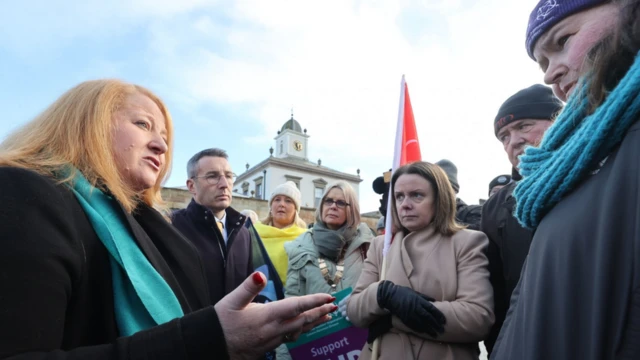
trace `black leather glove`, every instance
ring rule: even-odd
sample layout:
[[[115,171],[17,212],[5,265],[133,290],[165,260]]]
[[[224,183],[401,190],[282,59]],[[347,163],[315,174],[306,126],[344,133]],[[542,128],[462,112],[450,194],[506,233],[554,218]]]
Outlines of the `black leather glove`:
[[[368,334],[367,343],[372,344],[375,340],[377,338],[383,335],[389,331],[392,327],[392,315],[385,315],[372,323],[367,330],[369,330]],[[423,298],[431,302],[436,300],[434,299],[422,294],[420,294]]]
[[[392,327],[392,315],[388,314],[390,315],[385,315],[375,321],[369,326],[369,330],[367,340],[367,344],[372,344],[375,340],[377,338],[383,335],[389,331]]]
[[[377,295],[377,300],[380,307],[389,310],[391,314],[396,316],[406,325],[414,331],[424,333],[434,337],[444,332],[445,316],[430,302],[434,300],[408,287],[395,285],[391,281],[385,280],[379,284]]]

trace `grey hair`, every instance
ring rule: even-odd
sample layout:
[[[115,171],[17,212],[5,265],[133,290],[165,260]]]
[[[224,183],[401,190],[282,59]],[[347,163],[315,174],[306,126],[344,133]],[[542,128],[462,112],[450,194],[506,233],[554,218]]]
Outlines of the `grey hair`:
[[[198,168],[198,162],[201,158],[206,157],[218,157],[223,158],[228,160],[228,155],[225,150],[220,149],[216,148],[210,148],[201,151],[192,156],[189,160],[187,164],[187,173],[189,179],[193,178],[197,176]]]

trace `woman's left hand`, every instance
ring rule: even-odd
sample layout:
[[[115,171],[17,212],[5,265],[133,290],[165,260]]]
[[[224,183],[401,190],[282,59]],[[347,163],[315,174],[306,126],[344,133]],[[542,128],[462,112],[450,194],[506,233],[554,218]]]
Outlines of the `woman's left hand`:
[[[409,287],[396,285],[392,282],[387,280],[382,280],[378,286],[377,299],[380,307],[388,310],[394,315],[398,317],[403,323],[414,331],[428,334],[433,337],[443,333],[446,320],[444,314],[431,303],[433,299],[416,291]]]

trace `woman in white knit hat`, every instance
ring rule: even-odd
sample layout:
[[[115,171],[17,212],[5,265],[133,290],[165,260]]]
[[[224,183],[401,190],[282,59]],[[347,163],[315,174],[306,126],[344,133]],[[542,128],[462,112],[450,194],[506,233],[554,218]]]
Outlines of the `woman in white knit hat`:
[[[286,276],[287,272],[288,258],[284,248],[284,244],[295,239],[306,230],[307,225],[299,216],[301,198],[301,194],[296,185],[292,181],[288,181],[275,188],[271,195],[269,203],[270,213],[262,222],[262,224],[255,224],[255,227],[262,240],[271,260],[273,263],[284,285],[286,282]]]

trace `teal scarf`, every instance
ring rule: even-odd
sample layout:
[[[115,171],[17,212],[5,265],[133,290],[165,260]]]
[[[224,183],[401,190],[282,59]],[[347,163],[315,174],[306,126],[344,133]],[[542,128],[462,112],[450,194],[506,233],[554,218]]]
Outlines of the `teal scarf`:
[[[607,156],[621,143],[624,136],[634,122],[640,119],[640,54],[637,54],[633,64],[624,77],[592,115],[586,116],[588,104],[585,94],[588,84],[583,84],[578,92],[570,98],[565,108],[547,132],[538,148],[528,147],[520,160],[519,170],[524,179],[519,182],[514,192],[517,203],[515,214],[520,223],[526,228],[535,228],[546,214],[581,182],[597,164]]]
[[[97,235],[109,252],[112,276],[116,320],[121,336],[128,336],[138,332],[183,316],[183,312],[179,302],[172,290],[165,281],[153,267],[139,248],[134,238],[128,228],[122,211],[116,200],[91,185],[81,173],[76,171],[71,188],[88,217]]]

